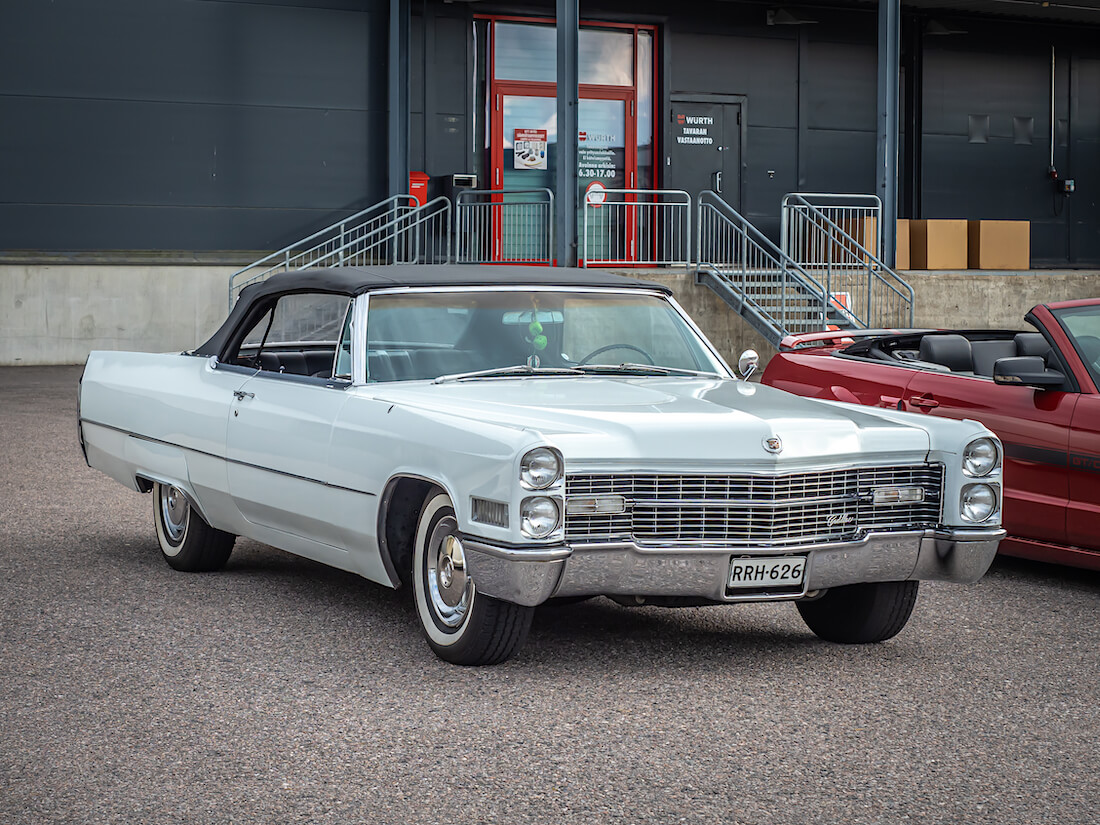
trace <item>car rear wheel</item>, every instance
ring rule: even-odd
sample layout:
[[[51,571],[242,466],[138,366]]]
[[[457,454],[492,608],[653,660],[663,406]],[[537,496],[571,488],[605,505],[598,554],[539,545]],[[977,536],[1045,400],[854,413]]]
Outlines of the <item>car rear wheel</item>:
[[[183,492],[174,486],[155,483],[153,488],[154,516],[157,536],[164,559],[174,569],[187,572],[206,572],[221,569],[229,559],[235,539],[235,535],[213,528],[204,521],[192,507]]]
[[[901,581],[857,584],[830,589],[820,599],[797,602],[798,610],[807,626],[819,637],[828,641],[849,644],[859,644],[880,642],[891,638],[901,631],[911,615],[918,592],[919,581]]]
[[[447,495],[437,488],[429,493],[419,518],[415,541],[412,575],[415,607],[429,645],[439,657],[451,663],[463,665],[488,665],[500,663],[513,656],[525,641],[535,608],[517,605],[480,594],[467,573],[465,556],[452,503]]]

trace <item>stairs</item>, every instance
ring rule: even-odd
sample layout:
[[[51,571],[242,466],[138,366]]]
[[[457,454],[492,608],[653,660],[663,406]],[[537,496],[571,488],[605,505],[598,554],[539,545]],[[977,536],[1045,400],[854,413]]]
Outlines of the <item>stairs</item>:
[[[789,334],[824,330],[830,326],[844,328],[852,325],[850,317],[831,300],[821,284],[747,220],[712,191],[700,193],[697,210],[698,219],[696,283],[707,286],[774,346]]]

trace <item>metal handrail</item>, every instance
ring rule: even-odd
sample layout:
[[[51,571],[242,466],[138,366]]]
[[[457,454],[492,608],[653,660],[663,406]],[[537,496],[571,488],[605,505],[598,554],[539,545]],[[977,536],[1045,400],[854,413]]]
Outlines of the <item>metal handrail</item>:
[[[881,257],[882,224],[881,219],[882,207],[880,198],[873,194],[839,193],[800,193],[787,194],[781,202],[781,245],[786,252],[801,263],[806,264],[814,261],[803,261],[800,256],[801,251],[790,231],[789,213],[796,209],[791,199],[800,198],[832,219],[841,226],[860,227],[861,244],[876,256]],[[871,231],[867,231],[867,221],[871,224]],[[869,237],[872,243],[866,243]]]
[[[824,276],[825,288],[834,306],[840,307],[855,327],[876,327],[913,326],[914,311],[913,307],[914,291],[898,274],[830,217],[799,194],[791,193],[784,198],[784,219],[788,214],[805,224],[816,250],[822,254],[811,264],[801,262],[803,269]],[[784,238],[796,234],[792,223],[784,222]],[[847,302],[840,301],[841,296],[847,296]],[[798,208],[786,209],[788,204]]]
[[[355,235],[341,245],[299,268],[310,268],[318,266],[355,266],[377,263],[379,259],[396,264],[426,263],[430,262],[447,263],[451,262],[451,204],[447,196],[440,196],[422,206],[400,210],[396,216],[385,223],[373,227],[361,235]]]
[[[552,265],[554,261],[554,194],[548,187],[492,190],[467,190],[459,192],[455,199],[456,263],[523,263]]]
[[[262,281],[279,272],[302,268],[310,262],[334,249],[345,245],[348,234],[361,230],[364,226],[376,224],[388,214],[414,209],[418,201],[410,194],[398,194],[374,204],[277,251],[265,256],[230,275],[228,288],[230,309],[243,286]],[[269,265],[258,273],[254,270]]]
[[[691,210],[691,196],[682,190],[628,189],[599,189],[587,191],[582,203],[583,230],[579,245],[581,267],[613,265],[690,266]]]
[[[699,194],[696,227],[697,272],[707,274],[733,293],[735,308],[748,318],[773,344],[794,331],[806,332],[824,329],[828,323],[829,305],[827,290],[794,260],[716,193],[709,190]]]

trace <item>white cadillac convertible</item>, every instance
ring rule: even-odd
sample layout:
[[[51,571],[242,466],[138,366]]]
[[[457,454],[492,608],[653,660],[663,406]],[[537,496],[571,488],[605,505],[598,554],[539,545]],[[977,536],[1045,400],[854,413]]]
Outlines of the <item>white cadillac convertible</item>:
[[[626,605],[681,606],[792,599],[812,632],[829,641],[861,644],[889,639],[907,624],[921,579],[973,583],[987,571],[1001,538],[1002,452],[997,438],[982,425],[806,399],[738,378],[661,285],[594,271],[527,267],[405,266],[305,270],[278,275],[244,289],[225,324],[204,344],[184,354],[91,353],[81,381],[79,423],[87,463],[134,490],[152,493],[156,534],[166,562],[180,571],[211,571],[225,565],[238,534],[396,587],[408,584],[427,642],[442,659],[461,664],[493,664],[513,656],[527,635],[534,607],[548,600],[606,595]],[[754,354],[747,352],[741,372],[750,372]]]

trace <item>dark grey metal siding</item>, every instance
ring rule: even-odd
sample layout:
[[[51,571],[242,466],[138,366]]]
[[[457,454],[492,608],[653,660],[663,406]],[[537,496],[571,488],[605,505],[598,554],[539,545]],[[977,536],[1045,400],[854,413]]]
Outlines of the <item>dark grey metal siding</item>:
[[[1073,92],[1071,104],[1071,128],[1066,174],[1075,176],[1080,185],[1066,206],[1070,223],[1070,251],[1072,260],[1100,264],[1100,53],[1091,50],[1092,55],[1072,56],[1070,81]]]
[[[672,93],[726,93],[747,95],[747,137],[743,152],[744,214],[771,237],[778,238],[780,201],[785,193],[797,191],[834,192],[875,192],[876,27],[874,15],[823,10],[811,26],[764,26],[765,8],[751,7],[734,14],[725,3],[703,6],[691,18],[679,17],[669,22]],[[665,185],[675,187],[675,175]]]
[[[52,3],[5,3],[0,11],[0,207],[0,249],[263,249],[280,247],[329,222],[335,215],[384,197],[385,139],[386,4],[380,0],[266,3],[225,0],[58,0]]]
[[[0,3],[0,249],[272,249],[293,241],[348,212],[386,197],[386,97],[388,0],[60,0]],[[902,125],[910,176],[901,182],[900,214],[911,217],[1014,218],[1033,221],[1033,260],[1040,265],[1100,265],[1100,27],[975,16],[950,17],[960,35],[921,35],[934,11],[916,14],[907,2],[903,22],[906,120]],[[673,7],[657,0],[596,0],[581,9],[584,19],[646,22],[660,25],[657,129],[667,149],[669,99],[679,93],[744,95],[743,212],[775,238],[781,197],[791,191],[874,192],[877,20],[873,2],[854,10],[810,2],[797,5],[800,14],[817,22],[793,26],[766,26],[767,4],[696,0]],[[440,178],[455,172],[485,172],[484,107],[470,75],[486,71],[474,43],[474,13],[552,15],[553,3],[471,4],[432,0],[414,5],[410,31],[410,166]],[[1056,167],[1077,185],[1069,199],[1056,196],[1047,174],[1050,147],[1049,60],[1051,43],[1057,45]],[[662,156],[657,165],[661,187],[678,186]]]
[[[484,172],[486,160],[480,155],[485,139],[485,112],[478,108],[472,74],[475,70],[474,18],[466,5],[446,3],[414,8],[411,23],[410,168],[430,174],[429,197],[435,197],[445,192],[444,183],[448,176],[458,173],[478,175],[480,187],[487,188],[489,183]],[[484,83],[485,65],[477,66],[480,79]],[[483,21],[479,27],[479,37],[484,38],[485,26]],[[482,41],[481,49],[483,61],[485,45]]]
[[[1066,216],[1054,214],[1062,199],[1056,197],[1047,173],[1050,160],[1050,41],[997,43],[975,34],[926,38],[923,72],[923,212],[926,217],[1011,219],[1029,219],[1032,223],[1032,257],[1038,261],[1066,260]],[[1062,84],[1060,110],[1065,111],[1066,84]]]
[[[917,97],[902,127],[903,141],[920,135],[909,167],[914,178],[901,181],[900,214],[908,217],[1026,219],[1032,223],[1032,260],[1036,266],[1100,265],[1100,28],[1084,24],[1072,27],[990,18],[951,18],[958,35],[920,36],[930,18],[907,13],[902,24],[908,51],[902,64],[912,76]],[[672,93],[726,93],[747,95],[747,140],[744,148],[744,214],[773,237],[777,237],[780,198],[790,191],[875,193],[877,46],[876,13],[800,6],[799,14],[817,21],[799,26],[766,26],[764,9],[716,3],[681,9],[669,19],[668,75]],[[1055,164],[1062,178],[1074,178],[1077,191],[1067,199],[1057,194],[1048,174],[1050,147],[1050,46],[1057,50]],[[663,185],[676,187],[675,173],[669,170]]]
[[[1081,31],[1035,28],[969,20],[960,25],[966,33],[944,37],[926,37],[923,58],[922,214],[927,217],[1028,219],[1031,223],[1032,262],[1036,265],[1100,264],[1100,162],[1096,161],[1100,139],[1100,53],[1095,30],[1084,26]],[[1051,160],[1051,46],[1055,46],[1054,164],[1061,179],[1074,178],[1077,190],[1068,198],[1060,195],[1048,172]]]

